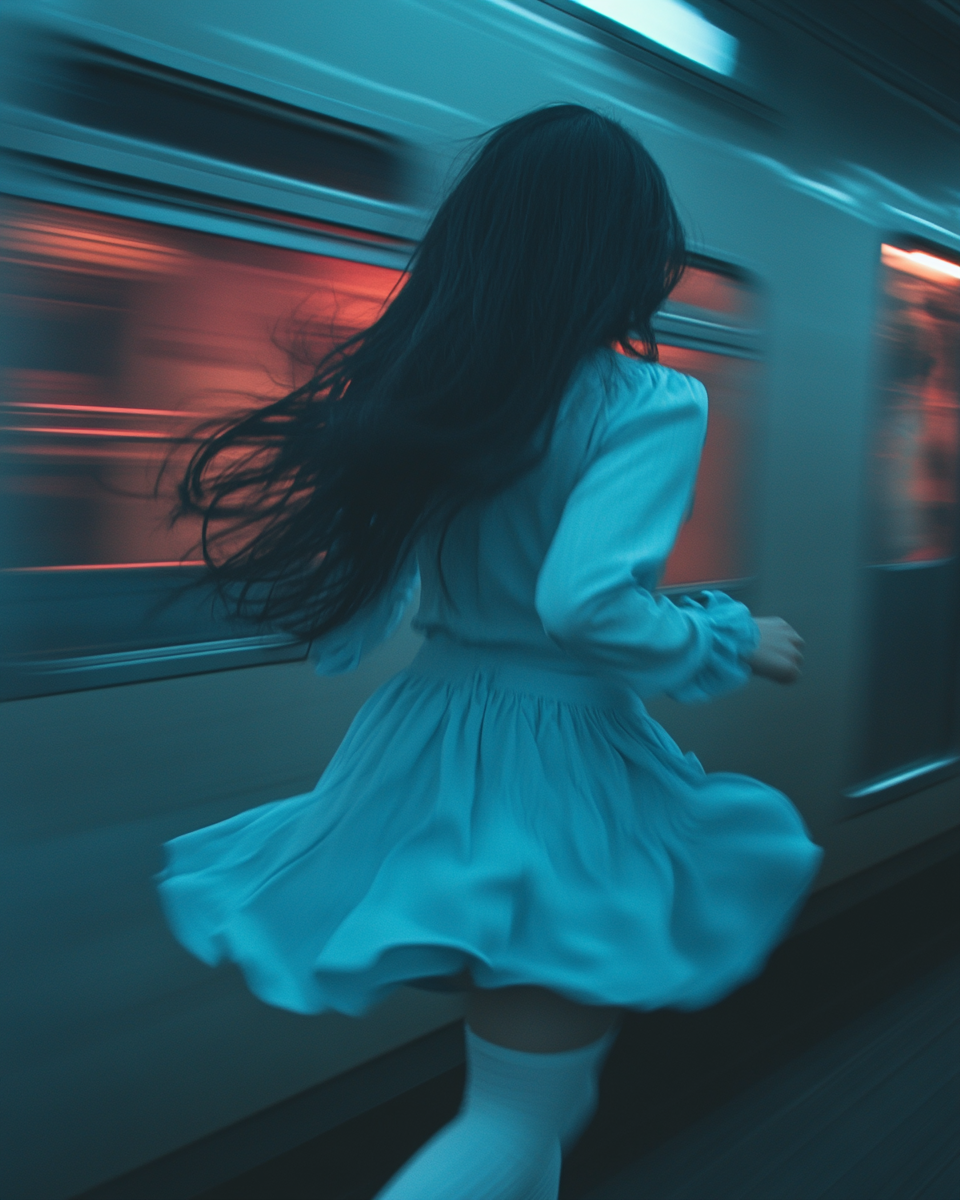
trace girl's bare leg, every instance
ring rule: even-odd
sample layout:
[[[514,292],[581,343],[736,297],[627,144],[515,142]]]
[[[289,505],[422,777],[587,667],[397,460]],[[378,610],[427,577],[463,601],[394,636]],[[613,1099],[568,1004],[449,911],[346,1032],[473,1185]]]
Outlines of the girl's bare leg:
[[[517,986],[498,989],[471,988],[467,997],[466,1022],[471,1030],[485,1040],[506,1048],[534,1053],[554,1053],[581,1048],[598,1040],[620,1020],[623,1011],[619,1008],[581,1005],[539,986]]]

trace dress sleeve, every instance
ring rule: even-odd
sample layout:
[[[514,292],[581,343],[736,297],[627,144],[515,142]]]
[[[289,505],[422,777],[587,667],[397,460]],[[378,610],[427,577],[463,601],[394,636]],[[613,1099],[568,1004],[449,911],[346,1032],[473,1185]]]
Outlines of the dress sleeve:
[[[307,658],[315,663],[316,673],[322,675],[342,674],[356,669],[364,655],[391,636],[397,629],[420,581],[416,555],[411,555],[398,574],[394,584],[383,592],[375,601],[358,611],[349,621],[311,643]]]
[[[702,383],[672,371],[653,367],[654,385],[629,382],[630,374],[645,369],[630,363],[621,391],[609,401],[607,423],[565,508],[537,580],[536,605],[546,633],[566,652],[599,668],[623,674],[641,697],[664,693],[686,703],[704,700],[742,685],[752,673],[743,660],[754,648],[760,635],[747,607],[716,591],[676,603],[654,591],[690,503],[706,428],[707,398]]]

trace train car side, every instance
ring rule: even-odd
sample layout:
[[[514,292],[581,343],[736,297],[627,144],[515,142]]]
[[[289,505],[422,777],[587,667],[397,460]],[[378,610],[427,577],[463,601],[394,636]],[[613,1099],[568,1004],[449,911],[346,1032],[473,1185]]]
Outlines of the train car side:
[[[757,612],[783,614],[807,638],[808,668],[801,686],[779,690],[760,682],[709,707],[651,706],[685,749],[694,748],[708,769],[746,771],[781,787],[798,805],[827,855],[820,887],[848,879],[960,825],[960,784],[947,743],[940,772],[867,794],[862,744],[877,641],[867,543],[878,392],[881,247],[886,243],[960,262],[955,129],[761,9],[729,18],[755,75],[741,88],[624,42],[576,17],[576,6],[501,0],[356,0],[305,19],[302,5],[204,5],[134,6],[87,0],[79,4],[20,5],[5,17],[10,40],[41,75],[17,67],[5,123],[8,258],[65,276],[64,221],[74,241],[102,236],[183,255],[191,237],[397,272],[474,135],[523,110],[563,99],[615,114],[641,136],[667,173],[688,227],[705,288],[663,315],[664,362],[712,373],[748,438],[735,460],[748,506],[736,509],[742,568],[731,577],[684,578],[677,587],[726,583]],[[312,787],[362,701],[417,650],[409,625],[350,677],[318,679],[300,655],[259,646],[257,665],[205,657],[149,656],[100,663],[105,687],[76,664],[13,688],[1,709],[7,784],[6,878],[16,913],[8,959],[14,1063],[6,1073],[7,1196],[66,1197],[157,1158],[459,1018],[460,999],[403,989],[360,1022],[329,1013],[310,1021],[256,1004],[232,971],[208,971],[185,956],[165,932],[151,889],[163,840],[238,810]],[[297,123],[330,146],[331,173],[305,177],[266,143],[222,158],[183,130],[213,95],[224,113],[223,142],[254,120]],[[185,95],[186,126],[162,130],[59,110],[44,71],[65,70],[114,99]],[[743,311],[710,306],[708,281],[735,281]],[[25,373],[38,367],[17,360],[7,380],[38,429]],[[955,668],[956,628],[944,625],[943,656]],[[933,628],[934,617],[916,608],[905,616]],[[182,330],[166,337],[186,362]],[[22,420],[16,446],[36,446]],[[16,462],[7,475],[35,479]],[[156,271],[143,294],[160,294]]]

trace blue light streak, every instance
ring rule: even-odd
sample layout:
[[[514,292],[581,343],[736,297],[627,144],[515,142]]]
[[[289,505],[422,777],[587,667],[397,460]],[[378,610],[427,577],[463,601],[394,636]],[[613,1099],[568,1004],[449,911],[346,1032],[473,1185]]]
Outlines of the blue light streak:
[[[725,76],[733,75],[736,64],[738,40],[706,19],[697,9],[681,0],[584,0],[583,6],[628,28],[682,56]]]

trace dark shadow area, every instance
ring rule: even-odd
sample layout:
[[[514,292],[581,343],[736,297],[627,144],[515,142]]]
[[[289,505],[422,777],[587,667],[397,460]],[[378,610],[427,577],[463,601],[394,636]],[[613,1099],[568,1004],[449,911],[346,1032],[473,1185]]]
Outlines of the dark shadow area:
[[[773,955],[763,975],[712,1008],[694,1013],[664,1011],[629,1015],[602,1077],[600,1106],[596,1118],[564,1165],[560,1200],[575,1200],[614,1177],[628,1166],[898,993],[960,951],[960,855],[955,855],[783,944]],[[462,1065],[203,1195],[204,1200],[368,1200],[413,1152],[457,1112],[464,1076]]]

